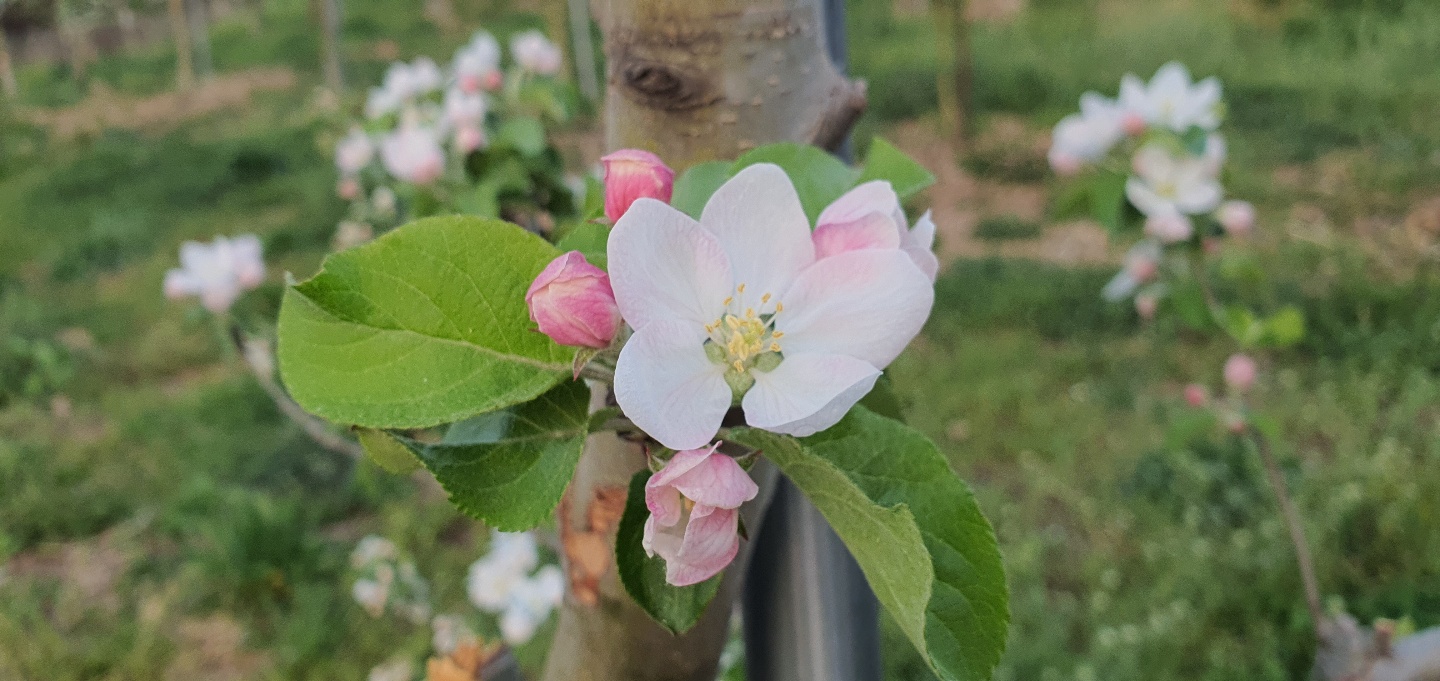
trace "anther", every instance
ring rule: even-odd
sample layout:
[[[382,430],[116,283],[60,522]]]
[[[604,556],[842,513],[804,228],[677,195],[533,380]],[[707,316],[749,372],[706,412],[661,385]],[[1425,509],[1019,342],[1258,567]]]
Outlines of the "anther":
[[[766,304],[771,299],[772,295],[770,293],[766,293],[762,295],[761,302]]]
[[[745,290],[746,286],[743,282],[737,286],[737,293],[739,293],[743,294]]]

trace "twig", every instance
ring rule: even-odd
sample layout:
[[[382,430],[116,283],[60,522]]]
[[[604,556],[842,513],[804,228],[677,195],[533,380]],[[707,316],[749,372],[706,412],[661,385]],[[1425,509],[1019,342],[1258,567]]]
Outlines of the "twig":
[[[289,397],[274,379],[274,358],[267,343],[261,340],[247,339],[238,327],[231,325],[230,337],[236,349],[262,388],[285,416],[300,426],[307,436],[325,449],[341,454],[356,460],[363,458],[364,452],[360,445],[335,433],[322,421],[309,414]]]
[[[1314,563],[1305,535],[1301,518],[1290,496],[1282,473],[1265,436],[1252,426],[1247,429],[1261,460],[1287,526],[1300,570],[1306,600],[1318,638],[1324,620],[1319,587]]]

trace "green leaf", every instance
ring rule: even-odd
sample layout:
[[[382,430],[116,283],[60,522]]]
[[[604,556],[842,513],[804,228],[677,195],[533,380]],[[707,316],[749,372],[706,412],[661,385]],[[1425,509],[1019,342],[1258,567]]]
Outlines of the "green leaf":
[[[385,431],[359,427],[356,431],[357,438],[369,460],[388,472],[399,475],[409,473],[419,467],[420,463],[406,446]]]
[[[889,374],[882,373],[871,391],[862,398],[859,403],[867,409],[881,416],[904,423],[905,419],[903,411],[904,406],[899,396],[896,392]]]
[[[902,201],[925,189],[935,183],[936,178],[930,171],[886,140],[877,136],[873,139],[862,171],[858,182],[862,183],[874,180],[884,180],[889,182]]]
[[[282,377],[297,402],[311,412],[335,422],[378,428],[420,428],[455,421],[536,398],[570,373],[574,352],[533,331],[523,294],[540,270],[560,253],[540,238],[502,221],[463,216],[424,219],[395,230],[370,243],[327,258],[320,274],[286,291],[280,314],[278,355]]]
[[[647,556],[643,548],[643,526],[650,514],[645,502],[645,484],[653,474],[646,469],[635,474],[631,481],[626,506],[618,527],[616,539],[616,562],[620,580],[632,598],[658,623],[674,634],[686,632],[696,623],[718,591],[722,575],[688,587],[671,586],[665,579],[665,563],[658,555],[654,557]]]
[[[1182,322],[1191,329],[1201,331],[1211,329],[1215,323],[1203,290],[1195,281],[1183,281],[1176,284],[1168,299]]]
[[[585,192],[580,216],[582,220],[587,222],[604,218],[604,185],[600,180],[587,174],[584,179],[585,185]]]
[[[587,435],[589,390],[582,381],[567,381],[535,400],[485,420],[474,422],[471,431],[452,438],[453,430],[442,443],[428,444],[407,439],[401,440],[435,476],[455,506],[467,514],[503,531],[517,531],[532,528],[547,519],[558,503],[572,477]],[[481,431],[498,428],[504,433],[492,439]]]
[[[860,176],[860,171],[848,166],[830,154],[814,146],[785,142],[761,146],[742,155],[732,166],[732,174],[746,167],[759,163],[773,163],[783,169],[793,182],[808,218],[813,225],[823,209],[855,185]]]
[[[1125,188],[1126,176],[1112,171],[1099,171],[1091,177],[1089,192],[1091,215],[1112,233],[1120,233],[1124,227]]]
[[[576,225],[559,240],[556,247],[562,251],[579,251],[586,257],[587,261],[603,269],[607,264],[607,246],[610,229],[608,225],[587,222]]]
[[[1005,576],[994,534],[966,485],[955,476],[936,447],[914,429],[856,407],[836,427],[800,440],[755,429],[736,429],[728,439],[763,451],[814,503],[854,554],[877,596],[939,677],[947,681],[980,681],[989,678],[1003,651],[1009,619]]]
[[[1090,181],[1074,181],[1066,184],[1060,191],[1051,208],[1051,220],[1062,221],[1086,217],[1090,216]]]
[[[1186,152],[1193,156],[1203,156],[1206,150],[1208,143],[1209,133],[1204,128],[1197,126],[1191,126],[1180,138]]]
[[[1286,306],[1266,319],[1264,323],[1263,342],[1269,346],[1279,348],[1290,347],[1302,340],[1305,334],[1305,320],[1303,312],[1294,306]]]
[[[540,155],[545,151],[546,145],[545,131],[543,125],[538,119],[527,117],[513,117],[502,123],[495,137],[494,144],[514,149],[524,156],[531,157]]]
[[[687,169],[676,179],[672,193],[671,206],[698,220],[711,195],[732,176],[730,163],[722,161],[711,161],[698,164]]]
[[[1212,432],[1216,426],[1217,419],[1214,413],[1208,409],[1190,408],[1177,414],[1172,420],[1165,434],[1165,441],[1166,447],[1172,450],[1180,450],[1184,449],[1198,439]]]
[[[1223,314],[1220,319],[1222,325],[1228,334],[1244,347],[1252,347],[1258,342],[1264,331],[1264,327],[1251,310],[1243,305],[1234,304],[1224,307]]]

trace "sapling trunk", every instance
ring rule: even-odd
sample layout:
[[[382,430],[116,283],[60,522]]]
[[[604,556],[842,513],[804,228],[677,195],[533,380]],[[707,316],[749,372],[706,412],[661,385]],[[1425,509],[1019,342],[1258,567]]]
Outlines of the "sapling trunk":
[[[8,98],[14,99],[18,94],[18,88],[8,44],[3,28],[0,28],[0,91]],[[0,1],[0,14],[3,14],[4,3]]]
[[[193,86],[195,77],[189,30],[186,19],[185,0],[167,0],[167,17],[177,56],[177,86],[181,89],[188,89]]]
[[[821,0],[596,0],[604,37],[609,81],[605,112],[607,149],[640,148],[654,152],[677,170],[708,160],[732,159],[759,144],[789,140],[833,147],[843,140],[864,106],[864,85],[845,79],[827,58]],[[633,603],[617,580],[613,562],[615,523],[597,522],[645,462],[642,446],[609,433],[591,436],[558,516],[572,588],[563,609],[543,679],[547,681],[712,681],[725,640],[744,553],[729,572],[718,594],[694,629],[678,637],[669,634]],[[755,527],[764,505],[752,502],[742,512],[748,527]],[[762,482],[761,501],[772,486]]]

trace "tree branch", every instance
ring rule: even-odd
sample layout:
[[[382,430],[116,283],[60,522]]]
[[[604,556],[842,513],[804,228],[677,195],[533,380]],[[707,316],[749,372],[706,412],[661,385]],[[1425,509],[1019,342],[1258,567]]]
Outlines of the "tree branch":
[[[1305,535],[1302,520],[1291,498],[1282,472],[1266,437],[1251,425],[1247,432],[1258,453],[1270,484],[1275,494],[1295,552],[1300,571],[1307,605],[1318,637],[1322,632],[1324,615],[1314,561]]]

